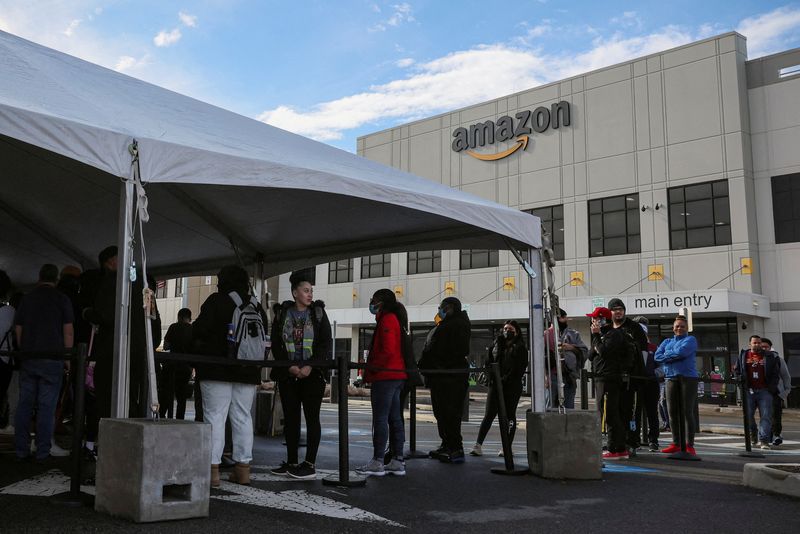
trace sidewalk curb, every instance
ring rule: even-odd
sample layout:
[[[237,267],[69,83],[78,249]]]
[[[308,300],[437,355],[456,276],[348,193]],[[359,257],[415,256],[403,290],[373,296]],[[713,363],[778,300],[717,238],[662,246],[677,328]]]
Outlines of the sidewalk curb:
[[[743,474],[743,484],[748,487],[763,490],[768,492],[791,496],[791,497],[800,498],[800,472],[793,473],[780,469],[773,465],[760,463],[749,463],[744,465]],[[793,467],[800,470],[800,464],[781,464],[780,467]]]

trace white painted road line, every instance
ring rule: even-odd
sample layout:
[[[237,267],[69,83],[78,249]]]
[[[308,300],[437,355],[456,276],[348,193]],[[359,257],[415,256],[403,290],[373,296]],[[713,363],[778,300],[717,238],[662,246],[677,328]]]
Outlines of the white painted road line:
[[[212,498],[219,500],[253,505],[262,507],[322,516],[353,521],[372,522],[377,522],[399,527],[403,525],[366,511],[348,505],[326,497],[317,495],[300,490],[294,490],[279,492],[271,492],[251,486],[244,486],[222,481],[220,489],[232,493],[232,495],[213,495]]]
[[[227,494],[220,494],[218,490],[213,491],[211,498],[222,501],[246,504],[262,507],[354,521],[389,524],[387,525],[403,527],[403,525],[364,510],[342,503],[330,498],[299,490],[292,490],[276,492],[264,490],[253,486],[243,486],[222,480],[220,489]],[[49,497],[70,490],[70,478],[59,470],[52,470],[43,474],[0,488],[0,494],[40,497]],[[269,473],[256,473],[251,476],[256,481],[289,481],[284,477],[277,477]],[[82,492],[95,495],[95,486],[82,486]],[[327,470],[317,475],[332,474],[333,470]]]

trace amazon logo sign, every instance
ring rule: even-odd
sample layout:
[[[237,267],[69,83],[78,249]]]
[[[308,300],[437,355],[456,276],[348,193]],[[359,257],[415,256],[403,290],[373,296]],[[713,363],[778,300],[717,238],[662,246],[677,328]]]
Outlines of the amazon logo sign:
[[[545,107],[538,107],[532,111],[525,110],[515,114],[516,122],[511,116],[502,116],[495,122],[491,120],[471,125],[469,129],[462,127],[453,130],[452,150],[456,152],[466,151],[467,154],[477,159],[488,161],[498,160],[509,156],[521,148],[523,151],[527,148],[531,132],[544,133],[548,128],[557,129],[561,126],[570,126],[570,107],[569,102],[561,101],[552,105],[549,109]],[[516,143],[510,148],[498,153],[477,153],[473,149],[511,140],[516,138]]]

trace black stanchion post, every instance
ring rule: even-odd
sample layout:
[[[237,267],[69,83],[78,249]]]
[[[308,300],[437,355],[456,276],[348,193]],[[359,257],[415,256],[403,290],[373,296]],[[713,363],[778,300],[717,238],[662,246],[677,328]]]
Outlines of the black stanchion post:
[[[678,424],[679,426],[678,433],[681,450],[668,456],[669,459],[689,461],[698,461],[701,459],[687,451],[686,438],[685,410],[684,399],[684,389],[687,387],[683,376],[678,375],[674,381],[677,387],[677,396]]]
[[[582,410],[588,410],[588,371],[585,369],[581,369],[580,378],[580,390],[581,398],[580,405]]]
[[[739,456],[743,457],[758,458],[763,458],[766,456],[758,451],[753,451],[751,447],[750,434],[751,421],[750,420],[750,399],[748,393],[749,385],[747,379],[746,363],[743,358],[742,364],[740,385],[741,384],[742,405],[745,446],[745,452],[739,453]]]
[[[87,345],[83,343],[79,345],[74,358],[74,364],[71,369],[74,377],[74,390],[73,395],[74,401],[72,423],[72,446],[70,459],[72,468],[70,480],[70,492],[56,496],[58,501],[69,506],[80,506],[92,504],[94,500],[92,496],[81,492],[82,466],[82,445],[84,425],[85,401],[85,383],[87,350]]]
[[[366,486],[366,477],[351,472],[349,468],[349,435],[348,412],[348,383],[349,371],[348,360],[343,356],[339,356],[338,361],[337,378],[339,389],[339,402],[338,406],[339,426],[339,474],[326,477],[322,480],[323,485],[343,487],[355,487]]]
[[[492,390],[496,391],[498,406],[498,413],[499,427],[504,458],[505,468],[492,468],[491,472],[496,474],[511,475],[523,475],[528,473],[529,469],[515,469],[514,465],[511,441],[509,434],[509,425],[502,385],[500,369],[500,364],[496,362],[491,364],[493,379],[493,385]]]
[[[409,452],[405,455],[405,459],[411,459],[428,458],[428,455],[417,451],[416,448],[416,391],[416,386],[411,386],[409,390]]]

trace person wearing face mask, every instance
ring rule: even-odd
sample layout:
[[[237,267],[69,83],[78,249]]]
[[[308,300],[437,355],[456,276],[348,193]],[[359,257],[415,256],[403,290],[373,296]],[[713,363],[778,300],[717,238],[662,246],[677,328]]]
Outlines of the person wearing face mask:
[[[562,378],[564,382],[564,409],[574,409],[574,404],[580,372],[588,356],[588,348],[581,338],[579,332],[569,327],[567,319],[567,312],[559,308],[557,320],[558,332],[556,336],[552,325],[545,333],[545,338],[551,356],[549,381],[551,405],[555,408],[558,404],[559,390],[557,380],[557,370],[555,366],[557,348],[560,348],[562,369]]]
[[[365,371],[365,382],[372,384],[370,393],[373,423],[373,455],[371,460],[356,471],[368,476],[381,476],[388,474],[400,476],[405,475],[405,465],[403,457],[404,427],[402,415],[401,394],[407,375],[403,370],[405,366],[402,351],[403,336],[407,335],[402,327],[408,322],[407,313],[404,306],[396,300],[394,292],[389,289],[380,289],[373,295],[369,305],[369,311],[376,316],[376,328],[370,346],[367,362],[369,366]],[[394,457],[384,466],[384,457],[390,436],[392,450]],[[393,371],[381,369],[398,369]]]
[[[673,325],[674,336],[663,341],[655,352],[655,362],[663,367],[666,384],[666,396],[669,409],[670,425],[672,432],[672,444],[660,451],[664,453],[673,453],[681,450],[679,442],[680,425],[679,421],[677,376],[696,380],[698,376],[696,365],[697,342],[694,336],[688,335],[688,326],[686,317],[679,315],[675,318]],[[696,381],[688,381],[683,384],[682,393],[683,414],[685,423],[686,451],[694,456],[694,436],[699,429]]]
[[[436,419],[438,432],[442,441],[440,447],[430,452],[429,456],[445,463],[464,463],[463,441],[461,431],[461,418],[464,402],[468,389],[468,378],[466,374],[436,374],[426,376],[426,382],[430,388],[432,408]],[[456,297],[447,297],[441,302],[437,313],[441,320],[428,335],[418,366],[420,370],[453,369],[464,369],[468,367],[467,360],[470,350],[471,323],[466,312],[462,310],[461,303]]]
[[[285,301],[281,306],[273,323],[271,336],[272,344],[271,351],[276,361],[290,361],[295,364],[288,367],[273,367],[270,376],[277,384],[284,412],[284,425],[288,460],[270,472],[276,475],[307,480],[316,478],[315,462],[321,438],[320,408],[329,372],[318,367],[313,367],[308,363],[331,359],[332,341],[331,326],[322,301],[314,301],[309,269],[291,273],[290,282],[293,301]],[[306,460],[298,465],[298,450],[300,438],[301,408],[305,417],[307,432]]]
[[[503,327],[502,334],[498,336],[489,352],[488,364],[499,363],[505,407],[509,425],[509,441],[513,441],[514,435],[517,427],[516,412],[522,390],[522,380],[528,365],[528,352],[521,334],[521,329],[517,321],[507,320]],[[473,457],[482,455],[482,445],[498,413],[499,408],[498,387],[494,382],[494,375],[490,373],[490,385],[487,397],[484,417],[481,423],[477,440],[470,453]]]

